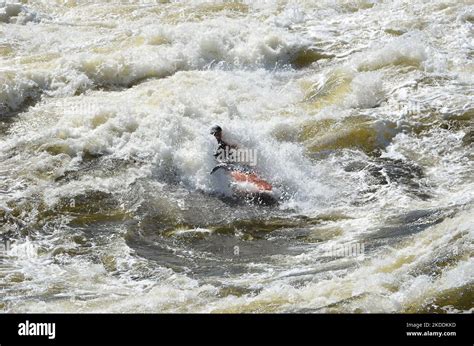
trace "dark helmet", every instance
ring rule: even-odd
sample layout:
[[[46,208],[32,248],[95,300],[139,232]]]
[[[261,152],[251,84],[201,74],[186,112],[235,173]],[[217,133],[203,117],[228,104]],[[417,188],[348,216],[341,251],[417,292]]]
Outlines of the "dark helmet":
[[[216,125],[212,127],[210,131],[210,134],[214,135],[215,133],[222,132],[222,128],[220,126]]]

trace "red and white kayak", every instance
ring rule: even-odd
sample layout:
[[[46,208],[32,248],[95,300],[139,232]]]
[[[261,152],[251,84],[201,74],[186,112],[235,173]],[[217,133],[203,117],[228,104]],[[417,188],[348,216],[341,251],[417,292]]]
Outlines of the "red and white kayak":
[[[259,203],[269,204],[273,204],[277,202],[277,199],[273,190],[273,185],[262,178],[256,173],[246,167],[226,164],[220,164],[214,168],[211,174],[219,170],[225,174],[229,179],[229,185],[232,190],[234,195],[255,201]]]
[[[235,183],[243,183],[253,185],[256,190],[262,192],[271,192],[273,188],[271,184],[261,178],[254,173],[246,173],[238,171],[231,171],[230,174],[233,179]]]

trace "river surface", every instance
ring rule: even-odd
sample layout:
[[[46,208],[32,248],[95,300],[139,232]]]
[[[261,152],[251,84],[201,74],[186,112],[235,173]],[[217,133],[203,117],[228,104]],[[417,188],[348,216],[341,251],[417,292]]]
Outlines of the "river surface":
[[[0,238],[3,248],[0,260],[0,312],[285,312],[346,313],[385,312],[474,312],[474,168],[473,164],[474,74],[474,7],[471,1],[379,1],[373,0],[275,1],[0,1]],[[208,129],[219,123],[226,139],[257,152],[257,170],[278,191],[278,203],[268,205],[235,198],[213,176],[215,142]]]

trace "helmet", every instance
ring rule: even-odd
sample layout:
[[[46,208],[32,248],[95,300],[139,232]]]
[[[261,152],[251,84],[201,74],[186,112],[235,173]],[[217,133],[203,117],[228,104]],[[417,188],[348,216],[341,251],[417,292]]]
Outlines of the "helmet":
[[[222,128],[220,126],[216,125],[212,127],[210,131],[210,134],[214,135],[215,133],[222,132]]]

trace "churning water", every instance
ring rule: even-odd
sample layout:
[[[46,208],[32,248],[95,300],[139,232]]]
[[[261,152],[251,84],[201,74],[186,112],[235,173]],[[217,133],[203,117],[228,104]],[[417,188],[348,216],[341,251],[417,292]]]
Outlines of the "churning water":
[[[439,0],[211,1],[94,1],[69,0],[5,1],[0,1],[0,239],[4,247],[0,261],[1,309],[6,312],[467,312],[474,308],[474,200],[473,137],[474,99],[474,7],[470,1]],[[226,137],[258,153],[258,172],[274,185],[281,197],[277,205],[261,205],[229,197],[211,174],[215,142],[208,130],[214,124],[222,125]]]

